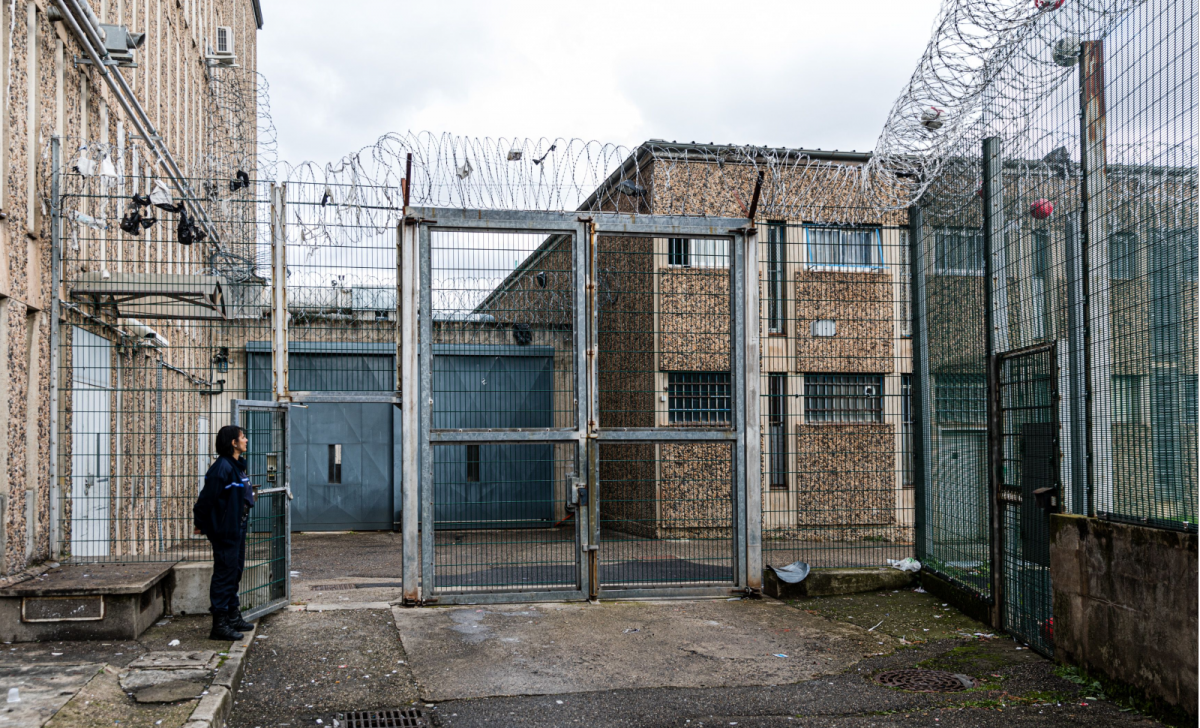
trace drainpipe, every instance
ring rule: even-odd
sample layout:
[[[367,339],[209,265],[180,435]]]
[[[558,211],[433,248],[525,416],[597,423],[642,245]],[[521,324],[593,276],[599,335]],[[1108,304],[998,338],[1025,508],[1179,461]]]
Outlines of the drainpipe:
[[[59,290],[61,283],[61,210],[60,195],[61,139],[57,134],[51,138],[51,314],[50,349],[50,424],[49,428],[50,446],[50,532],[49,536],[51,558],[58,561],[61,551],[61,537],[60,528],[62,495],[59,480],[59,451],[58,415],[59,389],[58,383],[59,371],[60,305]]]
[[[163,362],[160,357],[157,362],[156,386],[155,423],[155,507],[157,527],[157,534],[159,553],[163,551],[162,489],[162,463],[163,453],[162,430],[163,392]]]

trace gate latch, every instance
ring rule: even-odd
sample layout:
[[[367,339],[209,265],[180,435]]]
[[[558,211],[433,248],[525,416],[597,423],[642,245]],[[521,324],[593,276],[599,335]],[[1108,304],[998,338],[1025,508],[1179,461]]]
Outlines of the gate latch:
[[[586,488],[578,477],[573,473],[567,473],[567,482],[569,495],[566,510],[569,512],[573,512],[577,509],[581,502],[586,506]]]
[[[1038,506],[1048,513],[1057,512],[1059,508],[1059,500],[1057,492],[1054,487],[1045,487],[1033,490],[1033,495]]]

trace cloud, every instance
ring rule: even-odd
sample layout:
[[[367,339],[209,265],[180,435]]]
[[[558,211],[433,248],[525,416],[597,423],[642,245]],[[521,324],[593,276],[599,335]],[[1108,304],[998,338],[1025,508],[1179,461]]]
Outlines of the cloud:
[[[259,34],[259,70],[268,77],[281,159],[332,161],[389,131],[424,130],[483,136],[576,137],[633,145],[651,139],[870,150],[894,100],[912,71],[928,39],[938,3],[934,0],[857,0],[847,3],[810,2],[612,1],[607,3],[450,1],[440,2],[263,0],[265,27]]]

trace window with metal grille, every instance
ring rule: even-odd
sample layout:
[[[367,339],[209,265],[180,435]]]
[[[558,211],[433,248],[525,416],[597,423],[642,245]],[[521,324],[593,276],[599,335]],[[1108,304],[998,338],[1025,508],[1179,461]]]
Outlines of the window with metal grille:
[[[935,419],[938,423],[948,423],[977,425],[982,426],[986,424],[986,409],[987,393],[986,376],[982,374],[968,373],[964,374],[939,374],[933,376],[933,387]]]
[[[1049,230],[1034,230],[1032,235],[1033,249],[1033,258],[1032,265],[1034,277],[1045,279],[1050,270],[1051,266],[1051,239]]]
[[[683,266],[685,267],[689,265],[689,240],[681,238],[670,238],[668,242],[668,264],[674,266]]]
[[[768,381],[768,433],[770,453],[770,473],[769,486],[771,490],[788,490],[787,475],[787,430],[786,426],[787,406],[787,375],[782,373],[770,373]]]
[[[1133,280],[1140,276],[1140,269],[1138,257],[1138,236],[1129,230],[1110,234],[1108,247],[1109,259],[1109,278],[1113,280]]]
[[[984,275],[984,236],[981,228],[957,228],[947,227],[935,229],[933,233],[935,257],[935,271],[940,274],[980,276]]]
[[[912,374],[901,374],[901,419],[902,455],[901,462],[903,487],[910,488],[915,487],[914,436],[914,424],[912,402]]]
[[[470,444],[466,446],[466,478],[467,482],[480,482],[480,445],[476,444]]]
[[[838,268],[882,268],[882,252],[880,230],[876,228],[806,225],[805,229],[810,267],[823,268],[827,267]]]
[[[767,289],[768,311],[768,332],[774,334],[785,334],[786,300],[785,284],[786,240],[786,227],[782,221],[768,222],[767,233]]]
[[[882,422],[883,378],[878,375],[842,374],[805,374],[805,423],[869,423]]]
[[[669,238],[668,243],[668,264],[674,266],[701,268],[716,268],[729,267],[729,241],[724,239],[695,239]]]
[[[731,420],[731,381],[729,372],[670,372],[668,378],[669,422],[675,424],[727,425]]]
[[[1120,424],[1143,424],[1147,422],[1147,408],[1149,400],[1145,392],[1146,386],[1145,377],[1138,375],[1114,375],[1112,379],[1112,396],[1113,422]]]
[[[912,271],[910,263],[910,246],[909,231],[905,229],[899,229],[899,257],[900,265],[899,278],[900,336],[905,337],[911,337],[912,331],[911,296],[912,292]]]

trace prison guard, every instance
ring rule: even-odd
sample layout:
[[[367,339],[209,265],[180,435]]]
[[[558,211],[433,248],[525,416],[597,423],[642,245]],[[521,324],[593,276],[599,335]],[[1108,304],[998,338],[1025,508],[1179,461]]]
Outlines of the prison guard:
[[[238,461],[226,456],[220,456],[206,472],[204,485],[193,509],[194,525],[213,543],[228,543],[240,540],[242,528],[242,517],[252,503],[253,496],[246,472],[247,465],[244,458]]]

